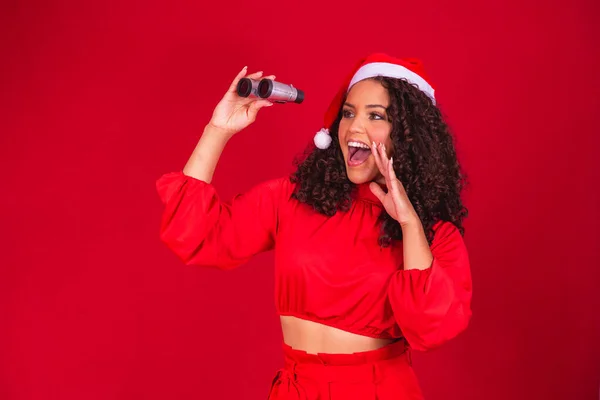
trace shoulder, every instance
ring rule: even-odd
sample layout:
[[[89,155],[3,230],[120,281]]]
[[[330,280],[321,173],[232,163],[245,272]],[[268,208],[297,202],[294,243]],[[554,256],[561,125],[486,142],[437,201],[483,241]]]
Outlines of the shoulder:
[[[435,234],[436,237],[441,236],[447,236],[447,235],[456,233],[460,234],[460,232],[457,226],[453,223],[449,221],[438,220],[435,224],[434,224],[432,229],[434,230]]]
[[[432,248],[439,247],[454,246],[458,245],[464,248],[464,240],[462,235],[460,231],[457,226],[453,223],[449,221],[439,221],[433,226],[434,234],[432,245]]]
[[[258,195],[262,197],[267,196],[278,202],[285,202],[291,199],[291,197],[295,190],[296,185],[291,180],[290,176],[281,176],[264,180],[252,186],[246,193],[252,195]]]
[[[268,179],[261,182],[258,186],[265,190],[277,192],[283,195],[292,194],[295,189],[296,185],[292,182],[291,177],[287,176],[280,176],[274,178]]]

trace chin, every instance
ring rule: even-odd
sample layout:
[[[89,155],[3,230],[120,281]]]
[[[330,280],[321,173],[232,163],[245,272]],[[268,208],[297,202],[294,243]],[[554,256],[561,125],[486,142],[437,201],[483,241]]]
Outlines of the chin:
[[[376,176],[376,170],[370,164],[368,161],[363,164],[359,166],[353,167],[346,165],[346,170],[349,180],[353,183],[357,185],[361,184],[368,183],[374,180]]]

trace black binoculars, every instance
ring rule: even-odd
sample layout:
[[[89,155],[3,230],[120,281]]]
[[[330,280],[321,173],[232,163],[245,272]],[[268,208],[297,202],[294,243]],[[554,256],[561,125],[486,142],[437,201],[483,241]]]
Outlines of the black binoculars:
[[[254,96],[269,100],[273,102],[280,103],[292,102],[300,104],[304,99],[304,92],[301,90],[293,87],[293,85],[284,84],[273,80],[264,78],[259,81],[248,78],[241,78],[237,86],[237,92],[239,96],[244,97]]]

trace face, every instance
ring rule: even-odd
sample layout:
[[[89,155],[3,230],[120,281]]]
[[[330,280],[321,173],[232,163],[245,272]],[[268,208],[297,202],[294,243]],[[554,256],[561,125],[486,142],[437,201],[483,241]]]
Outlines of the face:
[[[379,82],[372,80],[364,80],[355,84],[350,90],[343,108],[338,134],[340,146],[344,157],[347,174],[350,181],[356,184],[360,184],[372,181],[385,182],[378,169],[371,151],[373,141],[384,144],[389,158],[392,151],[391,133],[392,125],[386,111],[389,105],[389,96],[387,91]]]

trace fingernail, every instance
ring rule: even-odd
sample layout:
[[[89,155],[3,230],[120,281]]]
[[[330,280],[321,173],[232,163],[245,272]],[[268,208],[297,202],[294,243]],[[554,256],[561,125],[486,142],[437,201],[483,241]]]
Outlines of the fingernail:
[[[247,70],[247,66],[244,66],[243,70]]]
[[[374,140],[372,143],[373,148],[374,147],[376,147],[376,144]]]

